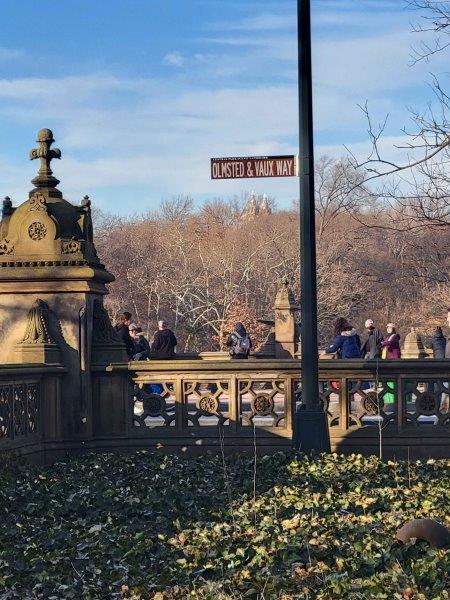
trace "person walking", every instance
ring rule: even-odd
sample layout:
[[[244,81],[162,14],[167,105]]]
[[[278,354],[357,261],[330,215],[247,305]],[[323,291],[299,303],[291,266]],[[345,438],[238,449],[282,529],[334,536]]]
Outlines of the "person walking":
[[[400,339],[400,335],[396,331],[396,325],[393,323],[388,323],[387,328],[388,337],[382,342],[382,359],[401,359]]]
[[[134,353],[132,357],[133,361],[140,361],[148,359],[150,356],[150,345],[148,341],[145,337],[143,333],[142,328],[138,327],[135,323],[130,326],[130,332],[134,345]]]
[[[130,334],[129,328],[131,324],[131,313],[124,311],[120,316],[119,321],[114,328],[120,340],[125,344],[127,355],[130,358],[134,355],[134,344]]]
[[[361,337],[361,358],[370,359],[379,358],[381,353],[383,338],[381,331],[375,327],[373,319],[367,319],[365,322],[365,331]]]
[[[155,332],[151,347],[151,357],[153,358],[166,360],[174,358],[177,344],[177,340],[173,332],[170,330],[166,321],[160,320],[158,323],[158,331]]]
[[[250,353],[252,346],[252,342],[242,322],[237,322],[234,331],[229,335],[226,344],[229,349],[229,353],[232,359],[247,359]]]
[[[342,317],[338,317],[333,324],[333,332],[334,338],[332,343],[326,348],[325,353],[328,354],[336,354],[339,359],[361,358],[361,344],[360,339],[356,331],[348,321]]]

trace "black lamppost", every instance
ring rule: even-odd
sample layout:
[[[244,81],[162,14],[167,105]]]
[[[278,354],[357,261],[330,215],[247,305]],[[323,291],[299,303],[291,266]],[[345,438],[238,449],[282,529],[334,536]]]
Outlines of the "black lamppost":
[[[294,446],[304,452],[317,451],[330,452],[329,432],[326,415],[319,401],[317,320],[316,244],[315,235],[314,157],[313,146],[312,76],[311,65],[311,33],[310,0],[297,0],[298,32],[298,74],[299,96],[299,139],[300,143],[299,164],[300,196],[300,241],[301,275],[301,352],[302,374],[302,399],[301,410],[294,414]]]

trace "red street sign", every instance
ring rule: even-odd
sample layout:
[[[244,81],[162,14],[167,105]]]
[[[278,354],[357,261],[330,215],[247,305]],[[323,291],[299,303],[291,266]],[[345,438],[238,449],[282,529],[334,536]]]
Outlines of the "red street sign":
[[[298,176],[297,156],[293,155],[286,155],[282,156],[250,157],[218,158],[211,158],[211,179],[217,179],[259,178],[264,177],[291,177]]]

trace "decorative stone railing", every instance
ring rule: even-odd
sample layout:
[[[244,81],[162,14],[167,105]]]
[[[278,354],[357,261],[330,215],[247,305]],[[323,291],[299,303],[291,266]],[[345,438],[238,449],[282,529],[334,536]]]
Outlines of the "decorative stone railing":
[[[114,446],[170,448],[185,450],[223,448],[229,451],[257,446],[260,452],[291,447],[293,412],[301,408],[301,369],[297,360],[256,359],[244,361],[178,360],[168,361],[147,361],[107,367],[108,373],[97,371],[99,393],[96,406],[98,433],[104,437],[111,433],[124,439],[113,442]],[[371,453],[381,453],[385,456],[448,456],[450,449],[450,361],[429,360],[373,361],[347,360],[322,360],[320,364],[320,400],[328,416],[332,449],[336,451]],[[126,372],[131,380],[128,402],[118,411],[118,406],[111,406],[111,391],[101,392],[109,375],[116,378],[115,387]],[[120,423],[119,430],[114,424]]]
[[[255,450],[262,453],[291,448],[294,412],[301,409],[301,372],[299,361],[282,359],[253,359],[241,361],[178,359],[169,361],[150,361],[93,366],[90,380],[90,401],[79,405],[68,405],[64,382],[68,371],[59,365],[9,365],[0,367],[0,451],[9,450],[50,462],[70,452],[89,450],[127,450],[146,448],[188,452]],[[380,454],[384,457],[433,457],[448,456],[450,452],[450,360],[407,360],[395,361],[321,360],[319,398],[328,416],[331,444],[334,451]]]
[[[61,414],[61,390],[60,379],[68,371],[63,367],[56,365],[51,366],[26,364],[22,365],[4,365],[0,367],[0,447],[2,451],[10,450],[21,455],[32,455],[45,460],[45,444],[55,444],[59,448],[63,434],[63,425],[60,418]]]

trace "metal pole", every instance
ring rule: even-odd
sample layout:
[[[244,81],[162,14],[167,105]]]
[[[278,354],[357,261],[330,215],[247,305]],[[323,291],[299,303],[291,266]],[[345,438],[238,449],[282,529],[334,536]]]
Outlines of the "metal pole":
[[[301,350],[302,372],[302,410],[295,415],[294,445],[306,452],[313,450],[329,451],[330,447],[327,419],[319,401],[317,318],[317,298],[314,177],[313,116],[312,92],[310,0],[297,0],[298,34],[298,74],[299,96],[299,136],[300,150],[299,154],[300,196],[300,251],[301,273]]]

